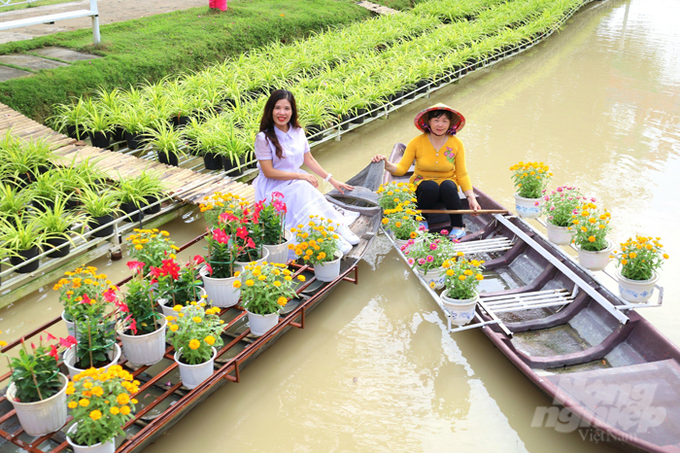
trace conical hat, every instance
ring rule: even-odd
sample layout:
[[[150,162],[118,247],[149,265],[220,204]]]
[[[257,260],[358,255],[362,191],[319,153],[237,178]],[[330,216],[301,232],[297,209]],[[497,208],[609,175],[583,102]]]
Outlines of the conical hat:
[[[462,114],[456,111],[450,107],[442,103],[438,103],[424,110],[417,114],[414,120],[415,125],[421,132],[429,132],[429,127],[427,124],[427,113],[432,111],[441,110],[452,112],[451,127],[447,132],[452,135],[454,135],[464,127],[465,123],[465,119]]]

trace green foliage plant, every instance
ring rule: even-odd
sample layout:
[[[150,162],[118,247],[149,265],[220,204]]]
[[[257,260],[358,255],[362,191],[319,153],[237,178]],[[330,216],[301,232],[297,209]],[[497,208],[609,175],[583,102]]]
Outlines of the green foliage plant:
[[[84,187],[80,192],[78,199],[83,205],[84,210],[93,218],[97,218],[109,215],[115,215],[118,211],[119,201],[120,197],[117,191],[113,189],[104,189],[100,191],[95,190],[89,187]]]

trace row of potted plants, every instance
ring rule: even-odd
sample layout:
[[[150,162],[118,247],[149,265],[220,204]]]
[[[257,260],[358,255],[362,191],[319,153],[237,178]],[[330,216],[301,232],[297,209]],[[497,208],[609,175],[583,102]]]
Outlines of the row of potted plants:
[[[0,143],[0,171],[3,175],[3,181],[0,185],[0,259],[10,255],[11,266],[19,266],[17,272],[33,272],[39,267],[39,259],[21,266],[22,262],[34,258],[43,250],[49,258],[63,257],[69,253],[73,238],[84,233],[88,227],[94,230],[92,236],[103,237],[111,234],[112,227],[97,229],[113,220],[113,215],[121,211],[126,214],[125,221],[139,221],[142,215],[158,212],[161,208],[157,202],[165,189],[159,176],[149,171],[144,171],[134,177],[121,177],[112,185],[106,182],[107,178],[96,166],[96,162],[88,159],[77,163],[73,161],[62,167],[47,145],[15,138],[10,130]],[[43,150],[39,153],[33,152],[38,148]]]
[[[405,30],[409,40],[396,38],[376,53],[373,45],[362,48],[361,39],[346,41],[364,50],[347,53],[340,64],[308,65],[309,52],[283,52],[268,50],[270,58],[259,58],[255,60],[245,57],[234,63],[234,71],[227,71],[222,67],[214,67],[178,81],[169,81],[138,89],[134,88],[121,97],[132,99],[139,104],[130,111],[137,115],[138,130],[156,130],[148,133],[170,135],[171,148],[165,144],[155,145],[160,153],[181,148],[179,136],[166,130],[167,126],[154,126],[160,119],[165,121],[163,109],[157,110],[176,90],[177,86],[186,85],[193,94],[204,81],[215,88],[235,83],[236,68],[257,62],[258,71],[270,71],[254,91],[251,86],[229,98],[220,115],[195,114],[193,120],[185,118],[184,122],[200,123],[208,116],[214,123],[208,129],[217,136],[225,136],[232,162],[238,161],[240,150],[252,151],[253,136],[257,133],[259,115],[270,88],[286,86],[294,91],[298,99],[301,120],[311,135],[320,136],[320,131],[341,123],[341,127],[348,127],[348,120],[361,122],[369,113],[385,103],[396,104],[407,94],[436,80],[443,82],[448,76],[466,65],[475,64],[510,46],[526,41],[551,27],[571,8],[580,3],[576,0],[518,0],[483,10],[473,22],[464,21],[436,27],[426,20],[416,34]],[[277,59],[282,53],[288,58],[299,58],[299,65],[305,69],[288,71],[283,78],[276,76],[285,65]],[[197,141],[188,136],[187,140],[208,155],[211,138]],[[417,24],[427,15],[411,14]],[[214,90],[208,90],[210,99],[215,99]],[[276,45],[276,50],[290,48]],[[193,129],[201,134],[201,127]],[[234,130],[242,130],[241,137]],[[271,62],[271,66],[261,62]]]
[[[547,165],[541,162],[520,162],[510,167],[513,180],[517,190],[515,194],[517,214],[523,218],[537,218],[543,214],[546,218],[548,239],[557,245],[565,245],[574,244],[578,252],[579,261],[582,266],[593,271],[604,270],[612,258],[617,258],[619,289],[620,297],[628,302],[639,303],[648,301],[653,294],[654,287],[659,278],[657,272],[668,255],[664,251],[660,239],[638,235],[620,244],[620,250],[616,250],[613,242],[609,238],[611,213],[598,206],[595,198],[584,196],[576,187],[565,185],[548,192],[546,187],[552,175]]]

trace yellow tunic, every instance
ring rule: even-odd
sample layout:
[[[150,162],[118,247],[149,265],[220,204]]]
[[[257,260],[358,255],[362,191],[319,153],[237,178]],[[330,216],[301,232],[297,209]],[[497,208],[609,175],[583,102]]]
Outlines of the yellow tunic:
[[[393,175],[400,176],[405,175],[415,159],[415,171],[409,182],[417,184],[424,180],[431,180],[440,184],[446,180],[453,180],[464,192],[473,189],[466,167],[464,147],[462,141],[455,136],[450,136],[443,146],[436,151],[425,132],[410,141],[401,160],[397,165],[397,170]],[[449,154],[448,160],[445,154]]]

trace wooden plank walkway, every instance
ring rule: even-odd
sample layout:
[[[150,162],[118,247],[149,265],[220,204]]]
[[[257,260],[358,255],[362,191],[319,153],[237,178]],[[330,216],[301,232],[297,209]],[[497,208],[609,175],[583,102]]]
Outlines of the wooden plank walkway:
[[[399,11],[393,9],[385,6],[373,3],[368,1],[363,0],[358,2],[357,1],[357,5],[366,9],[376,14],[383,15],[387,15],[399,13]]]
[[[56,155],[65,158],[56,164],[66,165],[72,162],[77,163],[89,158],[96,168],[100,169],[112,180],[117,180],[121,177],[137,176],[144,170],[151,170],[157,172],[168,187],[168,194],[178,201],[198,205],[203,198],[216,192],[230,193],[244,197],[249,203],[254,203],[254,188],[250,185],[241,183],[220,174],[203,174],[184,168],[165,165],[155,161],[145,160],[129,155],[80,144],[76,140],[55,131],[28,118],[0,102],[0,133],[3,137],[10,129],[12,136],[26,140],[43,138],[51,144]]]

